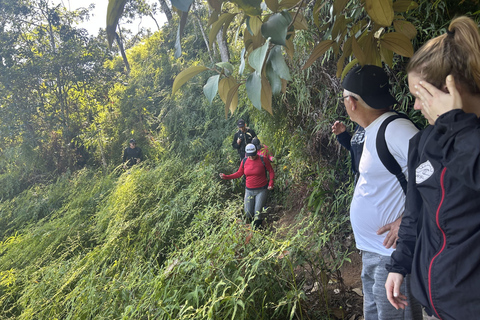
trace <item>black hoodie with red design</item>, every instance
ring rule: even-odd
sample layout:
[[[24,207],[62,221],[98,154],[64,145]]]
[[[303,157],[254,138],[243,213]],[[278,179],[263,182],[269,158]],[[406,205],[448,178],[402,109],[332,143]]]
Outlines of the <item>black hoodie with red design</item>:
[[[411,273],[411,284],[413,296],[426,308],[427,313],[443,320],[456,319],[480,319],[480,122],[474,114],[467,114],[460,110],[453,110],[439,117],[434,125],[420,132],[410,140],[408,165],[409,177],[405,211],[399,233],[399,238],[396,251],[392,255],[391,265],[387,265],[387,271],[404,274]]]

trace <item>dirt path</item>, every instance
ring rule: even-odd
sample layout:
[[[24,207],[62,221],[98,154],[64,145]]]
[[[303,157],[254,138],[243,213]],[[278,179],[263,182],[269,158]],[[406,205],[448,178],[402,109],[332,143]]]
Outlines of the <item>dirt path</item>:
[[[345,291],[344,293],[340,293],[339,285],[334,283],[330,285],[328,289],[329,302],[329,312],[332,319],[363,320],[363,300],[361,290],[361,257],[357,250],[349,255],[351,262],[345,262],[340,271],[343,280]],[[303,199],[297,199],[298,203],[295,205],[295,209],[286,210],[280,206],[274,206],[267,215],[267,218],[270,222],[273,229],[283,230],[286,228],[297,226],[297,218],[298,213],[303,206]],[[309,309],[315,308],[322,309],[325,313],[325,305],[320,305],[318,299],[314,299],[312,292],[316,290],[317,285],[311,281],[306,280],[304,288],[307,296],[312,298],[305,301],[306,305]],[[346,241],[352,241],[347,239]]]

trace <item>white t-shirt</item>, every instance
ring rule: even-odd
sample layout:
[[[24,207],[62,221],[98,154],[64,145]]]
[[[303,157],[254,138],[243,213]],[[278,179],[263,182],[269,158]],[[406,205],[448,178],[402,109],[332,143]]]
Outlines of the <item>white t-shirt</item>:
[[[376,234],[378,229],[394,221],[403,214],[405,202],[405,196],[397,178],[386,169],[379,158],[376,147],[376,137],[379,129],[384,120],[395,113],[387,111],[365,128],[365,138],[363,150],[359,165],[359,171],[360,175],[356,185],[350,209],[350,218],[355,237],[356,244],[358,249],[388,256],[392,253],[394,249],[387,249],[383,246],[383,242],[388,232],[381,235]],[[419,131],[408,119],[396,119],[387,126],[385,133],[386,142],[389,150],[401,167],[407,179],[408,144],[410,139]]]

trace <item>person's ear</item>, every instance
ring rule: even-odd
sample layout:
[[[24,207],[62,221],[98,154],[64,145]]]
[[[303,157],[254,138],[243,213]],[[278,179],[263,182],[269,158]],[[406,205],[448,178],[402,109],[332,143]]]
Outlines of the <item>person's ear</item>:
[[[441,92],[442,91],[446,93],[450,93],[449,92],[448,88],[445,83],[441,88]]]
[[[350,107],[352,111],[355,111],[357,108],[358,107],[357,104],[358,101],[356,99],[350,98],[349,97],[350,103]]]

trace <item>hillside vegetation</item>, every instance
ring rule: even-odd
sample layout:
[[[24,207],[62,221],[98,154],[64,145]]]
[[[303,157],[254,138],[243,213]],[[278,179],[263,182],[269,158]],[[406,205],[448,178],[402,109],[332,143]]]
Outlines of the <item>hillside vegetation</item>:
[[[251,105],[246,89],[240,86],[236,110],[226,109],[223,100],[215,97],[205,98],[202,88],[212,75],[221,50],[209,47],[202,29],[208,27],[208,8],[198,5],[184,26],[181,57],[176,59],[174,49],[179,20],[176,16],[158,32],[133,34],[121,29],[125,58],[117,46],[109,51],[105,32],[93,38],[75,24],[86,17],[87,11],[70,12],[41,0],[6,0],[0,5],[0,140],[0,319],[355,319],[358,314],[347,298],[350,289],[343,283],[341,268],[354,250],[348,218],[348,208],[352,187],[348,153],[339,147],[329,129],[335,120],[345,121],[350,129],[354,128],[338,99],[342,89],[337,74],[337,57],[332,48],[308,68],[302,70],[320,36],[312,17],[305,13],[306,28],[296,31],[293,54],[285,60],[292,81],[282,81],[282,93],[272,97],[272,115]],[[275,188],[270,197],[266,230],[254,231],[243,220],[243,182],[221,180],[218,174],[236,172],[240,161],[231,144],[238,117],[245,119],[274,154]],[[448,15],[462,6],[419,0],[419,10],[405,15],[419,31],[411,43],[417,47],[431,36],[443,32]],[[407,113],[421,126],[424,120],[413,112],[405,80],[405,58],[393,56],[392,65],[385,68],[395,83],[393,92],[400,103],[398,109]],[[145,161],[125,171],[120,157],[130,138],[135,138],[145,154]],[[172,96],[173,81],[181,71],[198,64],[212,67],[190,79]],[[224,31],[230,43],[230,63],[236,67],[242,63],[234,32]],[[304,5],[306,13],[327,14],[329,6]],[[139,10],[140,1],[128,1],[130,10]],[[356,10],[355,1],[344,1],[349,9]]]

